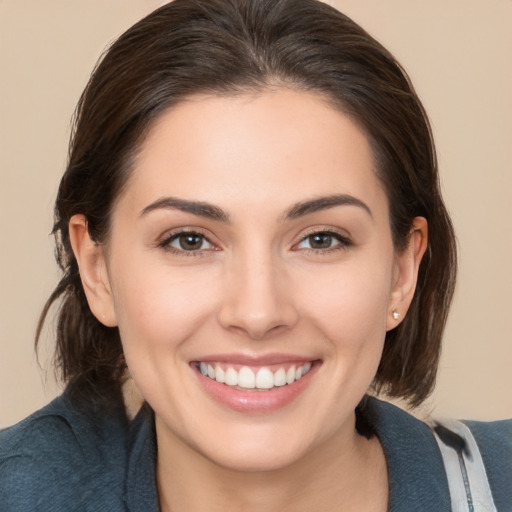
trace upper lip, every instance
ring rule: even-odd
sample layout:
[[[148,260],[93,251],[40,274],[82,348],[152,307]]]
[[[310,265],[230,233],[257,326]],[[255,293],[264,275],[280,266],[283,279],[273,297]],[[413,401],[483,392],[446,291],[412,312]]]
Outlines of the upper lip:
[[[309,357],[292,354],[276,353],[261,355],[253,355],[234,353],[229,354],[224,354],[204,355],[190,362],[218,363],[235,364],[239,365],[254,366],[261,366],[291,363],[305,363],[314,361],[318,359],[317,357]]]

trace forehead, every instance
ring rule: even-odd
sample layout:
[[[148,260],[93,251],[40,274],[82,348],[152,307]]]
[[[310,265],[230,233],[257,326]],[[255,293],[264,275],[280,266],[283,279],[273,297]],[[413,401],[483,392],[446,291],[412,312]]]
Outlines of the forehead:
[[[133,172],[124,194],[130,197],[130,202],[140,204],[168,195],[217,203],[231,202],[235,206],[256,207],[278,205],[294,202],[301,198],[342,193],[365,197],[371,201],[384,193],[374,170],[374,159],[368,139],[350,118],[334,108],[318,94],[279,89],[254,95],[220,96],[194,96],[177,104],[162,115],[149,132],[134,163]]]

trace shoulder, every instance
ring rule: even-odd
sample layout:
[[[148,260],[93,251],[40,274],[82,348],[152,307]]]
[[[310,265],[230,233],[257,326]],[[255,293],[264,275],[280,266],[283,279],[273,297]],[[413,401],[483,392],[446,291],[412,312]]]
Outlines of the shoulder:
[[[449,488],[444,463],[436,440],[430,426],[391,404],[372,398],[365,402],[363,412],[375,430],[382,444],[387,457],[390,480],[390,510],[416,510],[421,503],[421,510],[450,510]],[[512,420],[490,422],[464,421],[475,440],[482,458],[494,502],[499,512],[512,510]]]
[[[375,430],[383,446],[387,458],[390,481],[390,510],[417,510],[416,505],[421,504],[421,510],[450,510],[450,493],[443,458],[431,427],[403,410],[391,404],[372,398],[365,402],[364,413]],[[463,422],[469,429],[475,440],[482,458],[494,502],[499,512],[512,510],[512,419],[493,422],[484,422],[468,421]]]
[[[503,420],[487,422],[477,421],[464,421],[473,434],[479,445],[484,452],[495,450],[499,453],[504,453],[502,450],[509,450],[505,453],[509,453],[512,449],[512,419],[508,420]]]
[[[490,422],[467,421],[463,422],[467,425],[475,439],[482,457],[495,503],[498,510],[512,510],[512,420],[503,420]]]
[[[97,494],[116,479],[116,467],[124,466],[124,448],[123,421],[119,419],[106,421],[75,410],[64,395],[19,423],[0,432],[0,500],[2,511],[21,510],[89,510],[89,504],[98,502]],[[105,510],[117,510],[116,506],[108,507],[108,499]],[[109,490],[111,495],[116,495],[115,485]]]

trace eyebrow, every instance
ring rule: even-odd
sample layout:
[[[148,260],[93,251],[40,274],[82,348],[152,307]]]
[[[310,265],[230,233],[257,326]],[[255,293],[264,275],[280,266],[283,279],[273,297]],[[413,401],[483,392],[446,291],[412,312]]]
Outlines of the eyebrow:
[[[366,212],[373,218],[370,208],[361,200],[353,196],[345,194],[338,194],[312,199],[297,203],[286,212],[284,218],[286,220],[292,220],[319,211],[332,208],[338,206],[354,206],[362,208]]]
[[[155,210],[164,209],[176,209],[184,212],[222,222],[229,223],[230,221],[229,215],[220,208],[209,203],[198,201],[188,200],[171,197],[166,197],[157,200],[144,208],[139,215],[143,216]]]
[[[144,208],[141,212],[141,217],[153,211],[161,209],[176,209],[184,212],[222,222],[227,223],[231,222],[230,216],[225,211],[218,207],[209,203],[201,201],[188,200],[172,197],[166,197],[157,200]],[[361,200],[353,196],[345,194],[337,194],[303,201],[295,204],[288,210],[284,213],[283,220],[292,220],[323,210],[339,206],[355,206],[361,208],[373,218],[370,208]]]

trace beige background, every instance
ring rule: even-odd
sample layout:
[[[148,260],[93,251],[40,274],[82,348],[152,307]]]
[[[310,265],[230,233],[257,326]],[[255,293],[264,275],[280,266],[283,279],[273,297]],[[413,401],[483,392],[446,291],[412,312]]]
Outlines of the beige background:
[[[512,416],[512,270],[512,65],[512,0],[339,0],[329,2],[355,19],[394,53],[411,75],[431,117],[438,146],[445,196],[454,220],[460,244],[460,280],[445,339],[445,346],[437,389],[426,408],[440,414],[485,419]],[[33,349],[33,336],[38,315],[57,278],[51,239],[52,205],[65,163],[70,119],[75,103],[101,50],[133,22],[164,2],[149,0],[0,0],[0,425],[9,425],[44,404],[57,392],[51,371],[43,372],[37,366]],[[49,336],[43,345],[42,362],[47,366],[52,343]]]

